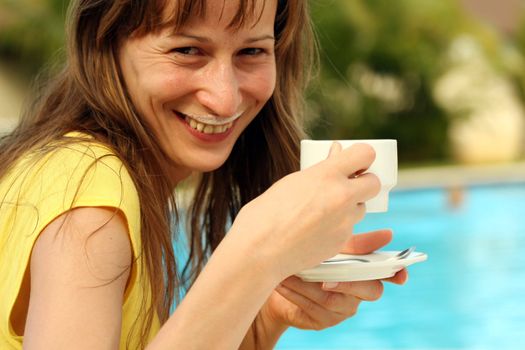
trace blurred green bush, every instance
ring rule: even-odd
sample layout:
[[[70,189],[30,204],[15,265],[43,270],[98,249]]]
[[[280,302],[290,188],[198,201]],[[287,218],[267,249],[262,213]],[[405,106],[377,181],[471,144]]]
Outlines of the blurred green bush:
[[[43,66],[53,59],[60,59],[63,44],[65,35],[64,30],[64,22],[69,0],[0,0],[0,59],[14,64],[23,75],[31,77],[41,70]]]
[[[446,54],[456,37],[468,35],[477,42],[493,66],[502,66],[500,56],[501,40],[497,34],[471,18],[456,0],[347,0],[313,1],[313,12],[321,48],[321,80],[313,88],[310,96],[312,125],[311,134],[316,138],[398,138],[400,159],[403,163],[441,161],[450,159],[448,136],[450,116],[433,98],[433,88],[436,81],[449,67]]]

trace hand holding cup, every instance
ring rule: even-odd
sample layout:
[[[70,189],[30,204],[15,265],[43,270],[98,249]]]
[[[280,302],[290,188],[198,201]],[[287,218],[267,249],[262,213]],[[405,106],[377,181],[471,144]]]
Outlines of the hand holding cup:
[[[253,234],[243,236],[242,240],[250,245],[246,249],[261,251],[264,256],[272,261],[283,279],[302,270],[316,265],[340,252],[351,237],[354,225],[364,217],[365,213],[364,203],[377,195],[380,185],[377,176],[366,172],[375,159],[374,149],[366,144],[357,144],[342,150],[339,144],[330,143],[332,150],[328,156],[329,146],[324,160],[306,169],[291,174],[278,181],[264,193],[242,208],[232,227],[234,233],[249,230]]]
[[[378,139],[374,140],[301,140],[301,169],[305,169],[327,158],[331,145],[335,142],[339,143],[344,149],[356,144],[361,143],[370,145],[375,151],[376,156],[374,161],[365,173],[372,173],[376,175],[381,183],[381,191],[374,197],[366,202],[366,211],[370,213],[383,212],[387,211],[388,207],[388,198],[390,190],[396,185],[398,165],[397,160],[397,144],[396,140]],[[359,173],[353,175],[359,175]]]

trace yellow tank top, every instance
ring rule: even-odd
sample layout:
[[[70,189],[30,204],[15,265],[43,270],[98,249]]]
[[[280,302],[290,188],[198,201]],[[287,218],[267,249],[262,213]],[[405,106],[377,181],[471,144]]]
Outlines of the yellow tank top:
[[[55,218],[73,208],[80,207],[99,206],[119,208],[126,218],[134,257],[136,261],[131,272],[122,309],[123,315],[120,349],[125,349],[134,324],[143,317],[140,310],[144,296],[144,286],[145,280],[141,266],[140,208],[137,191],[129,174],[120,159],[108,148],[89,140],[88,136],[78,133],[71,133],[66,136],[83,137],[85,141],[56,145],[48,152],[32,152],[20,160],[16,164],[0,181],[0,349],[22,349],[23,338],[13,331],[10,321],[10,314],[18,295],[25,271],[30,261],[32,248],[40,232]],[[137,348],[139,329],[133,329],[133,334],[130,338],[130,349]],[[156,317],[149,338],[158,332],[160,325]]]

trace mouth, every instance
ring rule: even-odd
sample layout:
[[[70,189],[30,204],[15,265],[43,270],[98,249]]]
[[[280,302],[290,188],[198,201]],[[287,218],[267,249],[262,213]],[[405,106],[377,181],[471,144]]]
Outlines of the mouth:
[[[226,118],[223,123],[221,123],[215,119],[208,122],[203,122],[202,120],[198,120],[194,117],[177,111],[174,111],[175,114],[193,129],[199,132],[206,134],[220,134],[225,133],[232,128],[235,121],[240,115],[230,118]]]

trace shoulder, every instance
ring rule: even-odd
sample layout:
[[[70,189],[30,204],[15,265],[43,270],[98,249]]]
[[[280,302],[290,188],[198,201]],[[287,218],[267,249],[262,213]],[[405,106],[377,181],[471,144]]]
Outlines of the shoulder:
[[[51,141],[26,153],[17,163],[15,167],[10,171],[10,175],[15,178],[47,175],[49,177],[71,176],[84,173],[89,170],[105,172],[105,175],[117,175],[129,177],[129,175],[123,161],[110,147],[95,140],[91,137],[85,134],[77,133],[69,133],[60,139]]]
[[[18,168],[18,181],[24,181],[20,185],[33,193],[37,188],[41,194],[39,200],[45,200],[62,195],[64,202],[73,206],[79,201],[94,201],[100,204],[113,206],[119,203],[124,203],[134,207],[138,206],[138,193],[132,177],[123,160],[109,147],[96,141],[85,134],[71,133],[61,140],[52,142],[39,149],[32,152],[24,159]]]
[[[123,268],[129,268],[131,263],[132,251],[125,220],[122,214],[118,209],[106,207],[81,207],[73,209],[52,220],[39,235],[32,254],[32,261],[50,260],[58,259],[56,268],[67,269],[74,269],[85,266],[91,278],[105,280],[114,278],[121,273]],[[73,264],[64,264],[65,261],[71,261]],[[49,266],[49,261],[44,266]]]
[[[95,172],[102,172],[102,175],[112,177],[129,178],[129,174],[122,159],[108,146],[103,144],[84,134],[76,133],[70,133],[60,140],[50,143],[32,155],[33,160],[40,162],[42,167],[60,174],[72,175],[84,173],[88,171]]]
[[[15,203],[19,214],[24,213],[26,230],[35,233],[40,232],[50,222],[64,213],[76,208],[90,207],[95,208],[111,208],[118,211],[127,222],[133,242],[138,244],[140,237],[140,210],[139,195],[133,179],[124,162],[111,148],[98,142],[86,135],[77,133],[52,142],[30,152],[17,163],[10,173],[0,184],[0,194],[4,198],[4,202]]]

